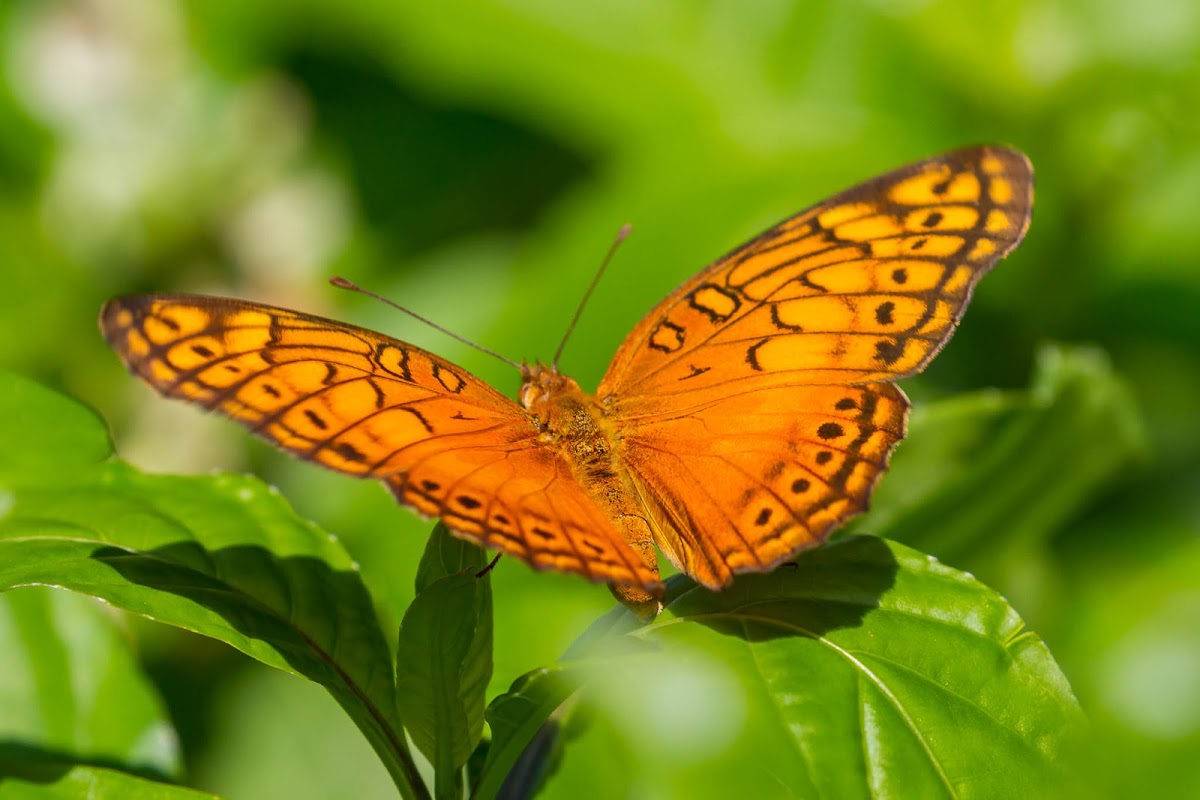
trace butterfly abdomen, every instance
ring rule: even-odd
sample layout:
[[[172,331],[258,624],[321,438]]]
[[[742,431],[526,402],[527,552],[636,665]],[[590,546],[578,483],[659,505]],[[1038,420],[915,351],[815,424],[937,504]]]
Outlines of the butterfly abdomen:
[[[555,368],[537,365],[526,369],[525,382],[520,393],[522,404],[529,410],[541,432],[539,440],[559,453],[565,463],[569,465],[574,479],[607,517],[647,568],[657,576],[657,561],[650,524],[645,509],[635,493],[632,481],[619,455],[616,430],[597,401],[582,391],[574,379],[559,374]],[[612,590],[622,602],[643,616],[653,616],[661,606],[661,589],[649,591],[639,586],[613,584]]]

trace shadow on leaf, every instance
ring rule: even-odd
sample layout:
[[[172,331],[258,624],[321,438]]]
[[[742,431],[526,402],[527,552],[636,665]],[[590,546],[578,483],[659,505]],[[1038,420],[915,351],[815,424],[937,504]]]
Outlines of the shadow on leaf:
[[[353,679],[353,672],[368,666],[368,658],[387,651],[368,592],[358,572],[333,570],[325,561],[308,556],[279,557],[258,545],[240,545],[211,550],[195,542],[178,542],[143,552],[99,546],[90,557],[114,570],[128,583],[177,596],[220,618],[229,629],[226,633],[212,628],[217,619],[198,613],[189,628],[221,640],[273,666],[285,666],[328,687],[334,669]],[[157,618],[158,607],[142,612]],[[171,623],[182,624],[178,614]]]
[[[115,758],[82,754],[65,750],[44,747],[13,740],[0,740],[0,785],[8,778],[16,778],[26,782],[49,785],[61,780],[74,767],[82,765],[112,770],[138,776],[147,780],[169,783],[171,777],[155,769],[125,762]]]
[[[698,585],[687,576],[678,575],[668,580],[668,612],[655,625],[662,627],[684,621],[699,623],[722,633],[754,641],[799,635],[819,638],[833,630],[860,626],[867,612],[879,607],[881,597],[893,587],[899,567],[892,551],[883,540],[870,536],[847,538],[803,553],[770,573],[741,575],[724,591],[714,592]]]

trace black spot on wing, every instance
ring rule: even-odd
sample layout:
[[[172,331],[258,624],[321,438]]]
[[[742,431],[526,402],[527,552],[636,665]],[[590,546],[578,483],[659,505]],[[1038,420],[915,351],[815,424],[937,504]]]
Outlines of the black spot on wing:
[[[845,432],[841,425],[831,422],[827,422],[820,425],[817,433],[818,437],[824,440],[830,440],[839,438],[843,436]]]
[[[875,358],[885,365],[889,366],[895,363],[902,357],[905,347],[905,340],[899,339],[894,341],[882,340],[876,343],[876,353]]]
[[[366,461],[366,456],[360,451],[352,445],[346,442],[339,442],[331,447],[332,450],[346,460],[358,463],[362,463]]]
[[[764,371],[758,360],[758,350],[770,340],[764,338],[747,348],[745,360],[754,371]]]
[[[890,325],[894,323],[894,317],[895,303],[891,301],[885,301],[875,308],[875,319],[881,325]]]

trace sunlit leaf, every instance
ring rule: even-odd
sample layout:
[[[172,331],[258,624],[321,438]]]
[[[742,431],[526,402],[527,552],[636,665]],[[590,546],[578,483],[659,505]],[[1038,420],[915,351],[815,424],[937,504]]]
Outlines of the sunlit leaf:
[[[389,650],[353,561],[335,539],[297,517],[277,493],[253,478],[227,475],[184,477],[143,475],[116,459],[58,477],[33,471],[0,479],[9,499],[0,524],[0,589],[39,584],[63,587],[95,596],[140,614],[221,640],[266,664],[300,674],[325,686],[358,724],[399,783],[416,786],[418,781],[395,714],[395,691]],[[31,437],[53,424],[42,417],[59,413],[61,404],[29,401],[0,421],[0,437],[13,449],[36,449],[41,443]],[[0,374],[0,396],[21,397],[8,388],[24,382]],[[84,448],[97,439],[85,424],[78,431]]]
[[[492,603],[489,577],[476,575],[486,562],[483,550],[453,538],[443,526],[438,526],[429,540],[418,574],[416,597],[406,613],[400,629],[397,670],[397,697],[400,716],[411,738],[434,765],[438,796],[454,796],[461,769],[482,737],[485,693],[492,669]]]
[[[871,537],[857,537],[810,552],[771,575],[742,577],[726,592],[714,593],[698,587],[684,590],[655,623],[615,635],[616,656],[595,636],[589,651],[562,665],[580,671],[581,700],[602,723],[629,743],[629,781],[647,780],[662,763],[688,763],[687,773],[658,778],[679,791],[734,791],[737,785],[764,791],[774,784],[799,797],[913,796],[918,797],[1046,796],[1060,783],[1063,754],[1081,730],[1082,714],[1063,675],[1045,647],[1001,597],[972,578],[904,546]],[[529,738],[565,694],[546,675],[495,704],[507,746]],[[643,642],[639,652],[620,642],[628,636]],[[572,752],[568,752],[563,770],[571,770]]]
[[[49,756],[111,766],[166,777],[177,777],[181,766],[176,736],[156,691],[138,665],[128,637],[118,630],[113,616],[94,601],[71,593],[28,587],[0,595],[0,653],[0,743],[0,759],[4,759],[4,747],[25,749],[28,757]]]
[[[5,764],[0,753],[0,771],[4,776],[0,781],[0,800],[96,800],[214,800],[218,796],[181,787],[152,781],[109,769],[90,766],[73,765],[52,760],[22,760],[17,766]]]

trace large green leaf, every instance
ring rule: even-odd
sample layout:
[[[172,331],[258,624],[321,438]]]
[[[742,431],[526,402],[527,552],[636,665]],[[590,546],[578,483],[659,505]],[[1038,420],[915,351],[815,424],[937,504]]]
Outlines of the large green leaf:
[[[414,742],[434,765],[438,797],[455,797],[461,794],[461,771],[483,734],[485,693],[492,669],[492,602],[489,577],[477,575],[486,563],[484,550],[452,537],[440,524],[431,536],[417,574],[417,595],[406,613],[400,629],[397,671],[397,697],[400,716]]]
[[[0,676],[0,777],[7,772],[3,764],[19,749],[22,760],[45,757],[110,766],[165,777],[177,777],[180,767],[177,738],[155,689],[139,668],[127,638],[117,629],[113,615],[89,598],[60,591],[28,588],[0,595]]]
[[[147,476],[113,458],[60,476],[39,469],[36,458],[10,459],[11,468],[0,479],[9,499],[0,523],[0,590],[27,585],[53,585],[89,594],[143,615],[221,640],[266,664],[300,674],[325,686],[364,732],[400,786],[412,795],[423,792],[395,712],[395,690],[389,650],[355,564],[336,539],[298,518],[278,494],[254,478],[226,475],[197,477]],[[35,437],[53,423],[47,417],[63,413],[63,401],[42,403],[23,379],[0,373],[0,397],[8,398],[9,414],[0,418],[0,439],[12,452],[32,452],[42,445]],[[68,413],[81,446],[94,457],[102,429],[93,418],[89,427]],[[73,439],[60,443],[69,451]]]
[[[805,554],[792,565],[766,576],[743,576],[727,591],[716,594],[677,579],[684,590],[651,626],[593,638],[586,652],[559,666],[560,676],[570,674],[599,721],[630,740],[628,771],[630,783],[681,747],[700,754],[687,775],[658,777],[679,792],[780,789],[799,797],[950,797],[1047,796],[1062,778],[1060,760],[1081,725],[1081,714],[1065,678],[1045,647],[1001,597],[977,581],[905,546],[870,537],[855,537]],[[493,749],[510,754],[574,686],[555,687],[545,675],[492,705],[505,724],[494,731]]]
[[[5,373],[0,378],[0,428],[6,435],[0,448],[0,487],[56,479],[88,469],[110,456],[112,448],[106,428],[93,411],[20,375]]]
[[[109,769],[87,766],[74,766],[53,761],[32,760],[26,759],[16,766],[7,778],[0,782],[0,800],[78,800],[83,797],[89,800],[215,800],[215,795],[144,779]]]

